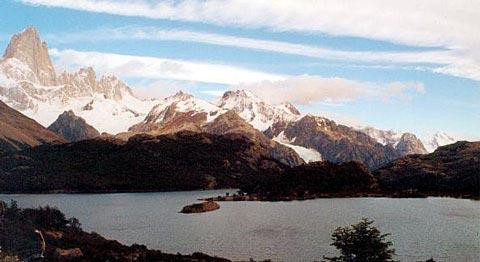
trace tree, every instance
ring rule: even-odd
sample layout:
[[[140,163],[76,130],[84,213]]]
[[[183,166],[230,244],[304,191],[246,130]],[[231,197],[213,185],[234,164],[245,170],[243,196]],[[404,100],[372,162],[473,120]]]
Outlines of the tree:
[[[327,261],[348,262],[376,262],[391,261],[395,251],[392,247],[393,243],[391,241],[387,241],[385,238],[391,234],[381,234],[379,230],[372,225],[374,221],[364,218],[357,224],[347,227],[340,227],[336,229],[332,235],[333,244],[330,244],[340,250],[341,256],[335,257],[324,257]]]

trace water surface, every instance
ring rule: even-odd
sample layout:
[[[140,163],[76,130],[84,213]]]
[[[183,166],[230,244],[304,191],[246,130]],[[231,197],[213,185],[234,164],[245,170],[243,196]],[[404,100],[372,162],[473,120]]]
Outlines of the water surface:
[[[271,259],[275,261],[320,261],[324,255],[331,256],[337,253],[331,245],[330,235],[336,227],[357,223],[363,216],[375,220],[375,225],[384,233],[392,233],[391,239],[394,243],[398,259],[402,261],[425,260],[433,256],[437,261],[480,261],[480,201],[445,198],[409,199],[369,198],[318,199],[314,200],[286,202],[220,202],[221,208],[217,211],[200,214],[182,214],[178,212],[183,206],[194,202],[199,197],[214,196],[225,193],[225,191],[195,191],[189,192],[104,194],[55,194],[33,195],[0,195],[1,200],[15,199],[21,207],[34,207],[46,205],[56,206],[69,217],[77,217],[86,231],[94,231],[108,238],[115,239],[125,244],[138,243],[170,253],[191,253],[197,251],[237,260],[258,259]]]

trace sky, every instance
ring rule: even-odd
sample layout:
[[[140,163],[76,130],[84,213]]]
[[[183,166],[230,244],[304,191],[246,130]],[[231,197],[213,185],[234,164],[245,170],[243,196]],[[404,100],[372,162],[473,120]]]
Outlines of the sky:
[[[447,1],[428,0],[418,1],[408,0],[396,1],[374,0],[349,1],[335,0],[278,0],[274,1],[244,0],[178,0],[162,1],[140,0],[5,0],[0,2],[0,48],[5,48],[13,34],[33,24],[48,44],[50,55],[58,70],[73,70],[90,65],[100,74],[114,73],[129,84],[140,97],[164,97],[181,89],[207,101],[215,101],[224,91],[232,89],[247,89],[272,103],[290,101],[303,112],[324,116],[344,124],[412,132],[422,137],[441,131],[461,139],[480,140],[480,11],[480,1],[465,0]]]

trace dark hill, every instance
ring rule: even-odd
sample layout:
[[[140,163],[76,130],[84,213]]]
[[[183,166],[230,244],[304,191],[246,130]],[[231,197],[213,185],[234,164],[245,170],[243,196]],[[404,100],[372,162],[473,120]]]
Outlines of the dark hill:
[[[235,134],[217,135],[204,133],[182,132],[174,134],[154,136],[146,135],[135,135],[126,142],[114,139],[93,139],[67,144],[48,146],[40,146],[0,158],[0,192],[41,192],[56,191],[79,192],[140,191],[166,191],[237,187],[239,177],[246,175],[254,175],[270,173],[279,173],[286,166],[271,158],[268,149],[244,136]]]
[[[443,192],[480,194],[480,142],[469,142],[463,141],[438,148],[434,153],[422,155],[408,155],[394,161],[374,172],[379,181],[381,187],[386,190],[404,190],[413,189],[425,192]]]

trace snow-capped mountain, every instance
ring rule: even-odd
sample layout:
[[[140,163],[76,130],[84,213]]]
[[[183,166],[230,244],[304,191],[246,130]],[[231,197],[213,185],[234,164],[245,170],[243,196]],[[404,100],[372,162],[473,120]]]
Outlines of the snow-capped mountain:
[[[323,158],[332,161],[360,160],[372,167],[377,166],[401,155],[415,153],[426,153],[424,146],[414,134],[381,130],[370,127],[359,130],[336,124],[328,119],[310,115],[304,116],[292,105],[288,103],[273,105],[261,99],[249,91],[243,90],[228,91],[214,104],[181,92],[161,100],[143,100],[135,97],[130,87],[113,75],[109,74],[98,77],[93,68],[83,68],[75,72],[56,73],[49,56],[47,44],[41,41],[35,28],[31,27],[13,36],[0,62],[0,99],[10,106],[37,121],[44,126],[49,126],[61,113],[71,110],[73,114],[82,118],[99,131],[116,134],[130,130],[125,135],[141,132],[171,133],[183,130],[220,133],[234,131],[253,133],[255,138],[265,139],[260,134],[294,150],[306,161],[317,161]],[[438,133],[424,143],[429,151],[433,151],[436,147],[455,142],[453,138],[443,133]],[[213,124],[219,116],[224,116],[221,120]],[[252,128],[260,132],[252,132]]]
[[[402,136],[402,134],[398,132],[391,130],[385,130],[377,129],[373,127],[365,127],[360,129],[358,129],[373,138],[378,142],[382,144],[382,145],[386,145],[389,144],[395,147],[396,145],[400,140]]]
[[[267,122],[261,122],[261,120],[270,121],[284,121],[295,118],[288,116],[289,112],[298,112],[293,107],[289,109],[286,104],[281,106],[275,107],[244,91],[229,91],[225,93],[224,98],[231,98],[232,95],[239,94],[242,98],[227,99],[223,100],[218,106],[181,91],[174,95],[164,99],[154,106],[143,121],[131,127],[128,131],[137,132],[172,133],[182,130],[186,130],[218,134],[235,133],[240,133],[263,143],[278,150],[279,147],[274,144],[267,142],[268,138],[253,124],[260,124],[261,127]],[[321,160],[320,154],[313,149],[292,145],[286,141],[275,141],[292,149],[306,162],[317,161]],[[243,108],[241,111],[235,109]],[[216,121],[219,117],[222,120]],[[268,118],[265,113],[269,113]],[[264,111],[258,111],[259,108]]]
[[[71,110],[77,115],[83,118],[101,132],[115,133],[126,131],[130,126],[143,120],[146,114],[156,102],[140,100],[134,96],[130,88],[116,77],[112,75],[105,75],[98,79],[93,68],[87,68],[71,73],[66,71],[57,76],[48,53],[47,43],[41,41],[37,29],[30,27],[13,36],[0,62],[0,99],[15,109],[34,119],[44,126],[50,125],[62,112]]]
[[[422,141],[413,134],[409,133],[402,133],[391,130],[385,130],[377,129],[373,127],[365,127],[358,130],[368,135],[374,139],[379,143],[383,145],[391,145],[400,155],[417,154],[423,154],[428,153]]]
[[[264,131],[270,127],[273,124],[277,122],[287,122],[294,121],[300,118],[300,113],[291,103],[284,103],[277,105],[269,104],[258,97],[251,92],[246,90],[238,90],[234,91],[229,91],[225,92],[218,102],[217,105],[221,108],[234,111],[249,123],[260,131]]]
[[[399,157],[398,152],[390,145],[382,145],[366,134],[353,128],[337,124],[333,121],[323,117],[307,114],[298,120],[287,123],[278,122],[267,129],[264,133],[274,140],[281,141],[285,141],[289,144],[315,150],[320,154],[322,159],[336,163],[350,161],[359,161],[371,168],[375,168],[387,163],[390,161]]]
[[[458,141],[459,140],[443,132],[438,132],[424,140],[424,144],[428,152],[432,152],[436,150],[438,147],[454,143]]]
[[[143,132],[156,131],[162,133],[170,133],[181,130],[186,130],[197,131],[201,129],[201,126],[212,121],[217,117],[227,111],[218,107],[211,103],[197,98],[190,94],[180,91],[173,95],[168,97],[158,102],[158,104],[153,107],[144,120],[128,129],[135,132]]]

